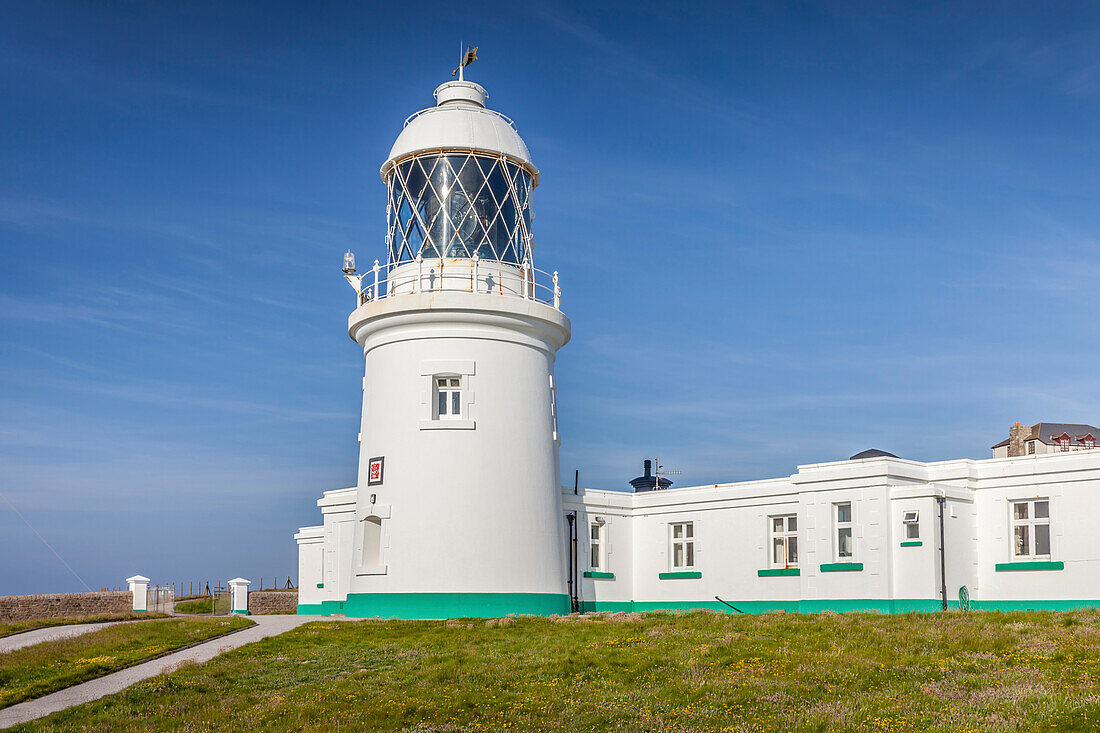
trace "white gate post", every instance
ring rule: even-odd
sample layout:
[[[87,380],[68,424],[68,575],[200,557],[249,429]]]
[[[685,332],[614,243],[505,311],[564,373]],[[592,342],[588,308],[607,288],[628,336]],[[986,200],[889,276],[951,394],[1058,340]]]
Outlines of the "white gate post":
[[[233,613],[245,615],[250,615],[248,609],[248,589],[250,581],[239,577],[228,581],[231,595],[231,609]]]
[[[143,612],[148,610],[147,601],[147,592],[150,579],[140,575],[136,575],[126,579],[132,594],[132,610],[136,612],[139,611]]]

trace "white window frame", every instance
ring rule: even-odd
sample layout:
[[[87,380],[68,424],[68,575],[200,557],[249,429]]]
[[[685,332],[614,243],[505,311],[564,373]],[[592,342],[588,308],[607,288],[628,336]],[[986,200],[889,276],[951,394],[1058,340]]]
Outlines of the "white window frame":
[[[768,516],[769,543],[768,545],[769,563],[770,568],[798,568],[798,523],[796,514],[785,514]],[[783,545],[783,563],[778,562],[775,556],[776,542],[781,541]],[[794,548],[795,560],[790,562],[792,540]],[[777,529],[777,521],[781,527]]]
[[[669,565],[671,571],[695,569],[696,559],[696,554],[694,530],[694,521],[669,523]],[[682,564],[677,564],[677,546],[681,549]],[[679,528],[679,537],[676,529]]]
[[[920,540],[920,531],[919,510],[905,510],[903,513],[902,523],[905,531],[904,540]]]
[[[1018,499],[1009,501],[1009,515],[1010,529],[1009,538],[1010,546],[1009,550],[1011,559],[1032,560],[1049,560],[1051,556],[1053,538],[1050,529],[1050,497],[1036,497],[1029,499]],[[1035,552],[1037,543],[1036,528],[1041,526],[1046,526],[1048,551],[1046,554],[1039,554]],[[1017,534],[1017,529],[1023,529],[1024,542],[1026,546],[1023,553],[1018,553]],[[1036,517],[1036,506],[1040,504],[1045,504],[1046,517]],[[1026,517],[1017,518],[1017,505],[1026,507]]]
[[[589,527],[590,553],[590,569],[596,571],[601,571],[605,570],[607,564],[606,551],[606,524],[595,520],[590,522]]]
[[[433,395],[433,419],[440,420],[464,420],[465,409],[464,400],[464,380],[461,375],[449,374],[437,374],[432,377]],[[440,399],[441,395],[447,395],[444,399],[443,410],[440,409]],[[457,403],[457,412],[454,411]],[[443,381],[447,384],[439,384]]]
[[[856,555],[855,550],[854,521],[854,501],[843,501],[832,504],[834,530],[833,535],[833,547],[834,561],[839,562],[853,562]],[[843,530],[848,530],[851,551],[850,555],[841,555],[841,534]],[[848,507],[848,521],[844,522],[840,521],[840,509],[843,505]]]

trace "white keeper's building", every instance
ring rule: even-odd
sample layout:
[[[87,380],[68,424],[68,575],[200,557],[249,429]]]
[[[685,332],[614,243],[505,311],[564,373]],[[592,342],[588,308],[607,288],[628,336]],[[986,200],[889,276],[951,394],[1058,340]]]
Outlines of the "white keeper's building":
[[[362,347],[365,363],[358,485],[326,492],[318,502],[324,523],[299,529],[299,613],[414,618],[566,613],[577,610],[715,609],[732,612],[848,610],[931,611],[962,605],[997,609],[1100,607],[1100,456],[1085,425],[1049,437],[1075,440],[1074,450],[922,464],[873,450],[845,461],[800,466],[791,477],[673,489],[646,471],[633,492],[561,488],[554,359],[571,334],[556,273],[535,268],[531,200],[540,175],[512,120],[486,107],[487,92],[478,84],[460,79],[436,88],[437,105],[408,118],[380,172],[388,192],[387,260],[359,274],[348,254],[344,271],[357,292],[357,306],[348,319],[349,335]],[[1021,447],[1033,435],[1017,425]],[[1047,435],[1036,426],[1035,442]]]

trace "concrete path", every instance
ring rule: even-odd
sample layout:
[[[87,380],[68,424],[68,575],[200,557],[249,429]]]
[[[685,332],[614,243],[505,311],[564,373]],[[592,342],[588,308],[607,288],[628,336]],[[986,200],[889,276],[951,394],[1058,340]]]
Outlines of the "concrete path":
[[[78,636],[121,623],[129,623],[133,621],[114,621],[97,623],[64,625],[60,626],[46,627],[9,636],[0,639],[0,653],[7,653],[28,646],[44,642],[70,638]]]
[[[257,624],[225,637],[212,640],[187,649],[62,690],[43,697],[0,709],[0,729],[30,721],[64,709],[116,693],[138,682],[166,672],[185,661],[200,663],[207,661],[225,652],[264,638],[283,633],[307,622],[332,619],[321,616],[275,615],[250,617]]]

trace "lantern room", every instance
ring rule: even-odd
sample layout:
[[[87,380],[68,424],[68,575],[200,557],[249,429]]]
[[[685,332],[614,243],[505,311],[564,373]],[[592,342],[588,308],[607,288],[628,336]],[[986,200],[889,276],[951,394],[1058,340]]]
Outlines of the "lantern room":
[[[487,91],[477,83],[452,80],[435,89],[436,106],[409,116],[380,173],[388,188],[387,221],[388,266],[392,268],[418,259],[452,259],[471,258],[514,265],[533,264],[531,193],[538,182],[538,172],[511,119],[486,107]]]

